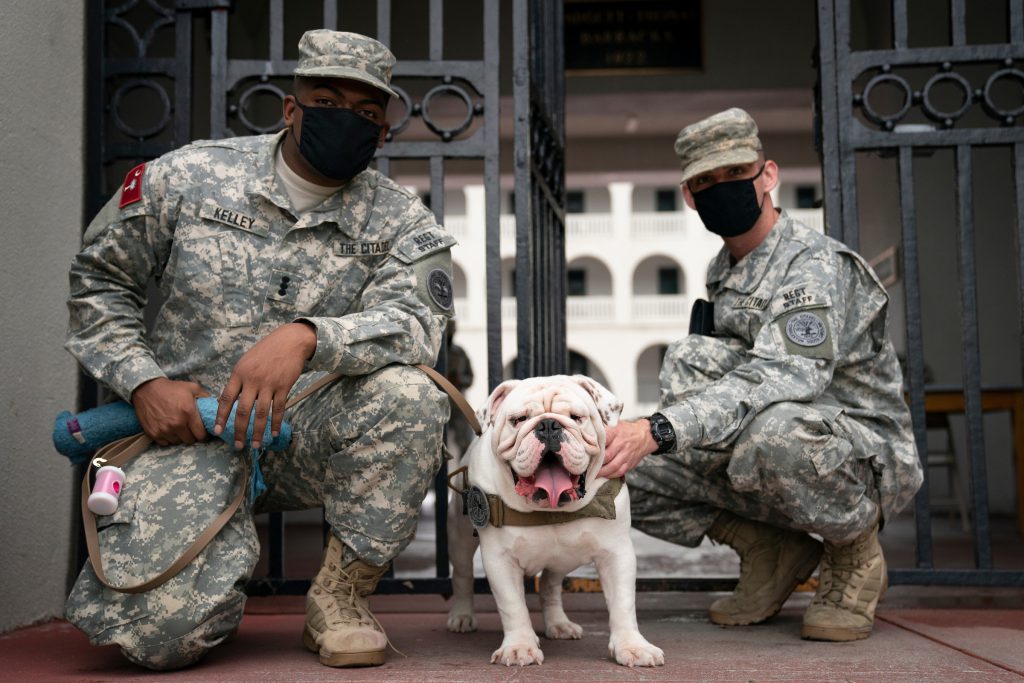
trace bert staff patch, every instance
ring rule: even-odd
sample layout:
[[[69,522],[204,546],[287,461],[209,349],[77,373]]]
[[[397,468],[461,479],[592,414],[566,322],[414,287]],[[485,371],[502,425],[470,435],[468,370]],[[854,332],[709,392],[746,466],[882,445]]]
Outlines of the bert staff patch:
[[[782,332],[784,345],[788,353],[811,358],[834,359],[834,353],[831,328],[828,316],[828,309],[818,307],[817,309],[792,311],[781,316],[776,322]]]
[[[786,325],[786,336],[794,343],[807,347],[820,345],[826,339],[827,333],[824,323],[817,315],[811,312],[799,312],[789,319]]]
[[[145,162],[130,170],[126,176],[121,189],[121,196],[119,202],[119,208],[123,208],[128,205],[141,200],[142,196],[142,178],[145,167]]]

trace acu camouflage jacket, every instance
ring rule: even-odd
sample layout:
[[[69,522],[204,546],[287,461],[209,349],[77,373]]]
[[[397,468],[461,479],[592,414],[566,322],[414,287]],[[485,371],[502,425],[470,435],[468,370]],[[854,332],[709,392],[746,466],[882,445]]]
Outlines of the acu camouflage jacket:
[[[676,449],[730,445],[761,410],[783,401],[812,403],[831,425],[836,425],[873,465],[883,508],[888,514],[907,505],[922,482],[922,473],[902,387],[902,373],[888,333],[888,295],[874,273],[860,256],[839,242],[810,229],[782,212],[772,230],[758,247],[735,265],[724,247],[714,259],[708,271],[707,288],[714,305],[714,337],[692,335],[668,353],[685,353],[684,363],[714,380],[701,387],[678,386],[681,380],[673,375],[671,358],[667,356],[661,379],[663,395],[684,396],[682,401],[660,408],[677,433]]]
[[[195,142],[130,171],[124,186],[92,221],[70,270],[69,331],[66,347],[91,375],[127,400],[138,385],[159,376],[196,381],[215,394],[224,386],[235,363],[254,343],[280,325],[304,318],[317,328],[317,350],[306,369],[361,375],[391,363],[433,363],[453,308],[450,250],[455,241],[415,196],[374,170],[365,170],[317,207],[298,217],[274,170],[275,152],[283,134]],[[148,333],[143,318],[149,278],[154,278],[163,302]]]

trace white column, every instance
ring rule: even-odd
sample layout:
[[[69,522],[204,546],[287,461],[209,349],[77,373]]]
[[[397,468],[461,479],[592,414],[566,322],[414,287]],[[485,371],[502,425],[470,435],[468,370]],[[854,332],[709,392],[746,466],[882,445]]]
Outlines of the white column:
[[[466,211],[465,217],[466,228],[453,254],[466,276],[467,287],[465,304],[457,313],[458,326],[455,340],[467,353],[475,375],[473,383],[465,393],[467,399],[474,408],[479,407],[487,397],[486,280],[485,247],[486,235],[486,213],[485,190],[484,185],[468,185],[463,188]]]
[[[634,186],[633,182],[612,182],[608,186],[613,224],[614,235],[617,242],[621,243],[628,240],[630,231],[630,221],[632,213],[632,198]]]
[[[467,281],[467,311],[459,316],[475,329],[486,325],[486,270],[485,257],[486,223],[485,189],[483,185],[468,185],[463,188],[466,205],[466,233],[463,241],[457,249],[461,251],[459,262],[466,275]]]
[[[632,242],[630,237],[632,212],[632,198],[634,186],[633,182],[611,182],[608,187],[610,198],[613,227],[613,244],[617,257],[608,260],[613,276],[613,291],[616,325],[628,324],[631,316],[632,286],[632,273],[631,268],[633,260],[630,256],[632,249]]]

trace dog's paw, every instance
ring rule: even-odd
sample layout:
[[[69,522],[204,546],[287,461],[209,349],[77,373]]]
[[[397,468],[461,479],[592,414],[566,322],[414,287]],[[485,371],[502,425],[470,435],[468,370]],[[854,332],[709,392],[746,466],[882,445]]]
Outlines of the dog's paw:
[[[458,613],[450,611],[447,622],[447,630],[451,632],[460,633],[472,632],[477,630],[478,626],[475,614],[462,612]]]
[[[535,636],[534,642],[503,642],[501,647],[492,654],[491,663],[499,663],[509,666],[517,665],[521,667],[533,664],[541,665],[544,657]]]
[[[549,624],[546,627],[545,634],[548,639],[581,639],[583,632],[583,628],[579,625],[566,619],[566,620]]]
[[[639,633],[634,636],[617,640],[613,637],[609,643],[609,651],[612,657],[621,665],[629,667],[644,666],[662,666],[665,662],[663,651],[645,640]]]

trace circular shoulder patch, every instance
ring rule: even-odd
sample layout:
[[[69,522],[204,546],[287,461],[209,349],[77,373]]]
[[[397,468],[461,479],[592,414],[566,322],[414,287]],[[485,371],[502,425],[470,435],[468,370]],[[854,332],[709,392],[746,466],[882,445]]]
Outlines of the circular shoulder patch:
[[[817,346],[824,342],[827,336],[825,325],[821,318],[811,312],[801,312],[792,316],[786,324],[786,335],[793,342],[801,346],[810,347]]]
[[[431,270],[427,277],[427,288],[430,296],[434,303],[441,309],[446,311],[451,309],[453,304],[453,285],[450,277],[444,270],[438,269]]]
[[[490,512],[486,494],[476,486],[472,486],[466,493],[466,498],[465,502],[467,513],[474,528],[480,529],[488,526]]]

